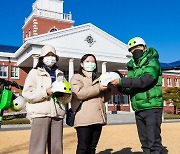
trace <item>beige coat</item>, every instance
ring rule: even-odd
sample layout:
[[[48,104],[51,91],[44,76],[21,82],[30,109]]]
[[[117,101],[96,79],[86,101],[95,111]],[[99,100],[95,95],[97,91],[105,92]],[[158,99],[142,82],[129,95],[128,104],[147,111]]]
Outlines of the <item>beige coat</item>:
[[[50,75],[43,69],[41,68],[37,68],[39,69],[33,69],[29,72],[25,81],[24,87],[22,92],[22,96],[25,98],[28,103],[27,102],[26,109],[28,113],[29,113],[31,118],[40,117],[56,117],[63,118],[65,114],[65,109],[64,105],[56,103],[55,103],[51,97],[47,95],[46,89],[52,85],[50,84],[52,84]],[[64,79],[63,72],[57,69],[56,74],[58,80],[62,80]]]
[[[79,110],[76,114],[75,119],[74,127],[91,125],[94,124],[106,124],[107,122],[106,114],[105,105],[104,103],[108,101],[111,97],[111,93],[110,90],[105,90],[104,92],[100,92],[100,87],[99,83],[97,79],[93,81],[92,80],[92,73],[91,73],[84,71],[83,70],[84,76],[77,74],[73,75],[70,82],[72,90],[72,95],[73,95],[71,103],[71,106],[74,112],[78,107],[81,102],[82,102],[81,108]]]

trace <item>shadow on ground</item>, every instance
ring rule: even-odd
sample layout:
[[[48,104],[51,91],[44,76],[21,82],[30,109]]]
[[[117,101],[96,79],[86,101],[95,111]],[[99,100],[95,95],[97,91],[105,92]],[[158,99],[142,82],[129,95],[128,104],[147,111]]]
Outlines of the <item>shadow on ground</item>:
[[[107,149],[103,151],[101,151],[98,153],[96,154],[143,154],[143,152],[132,152],[131,149],[133,148],[127,147],[125,148],[124,148],[119,151],[111,152],[114,150],[112,149]],[[164,147],[162,154],[168,154],[168,152],[167,147]]]
[[[132,152],[131,149],[133,148],[128,147],[126,148],[124,148],[119,151],[111,152],[114,150],[112,149],[107,149],[103,151],[101,151],[98,153],[96,154],[143,154],[143,152]]]

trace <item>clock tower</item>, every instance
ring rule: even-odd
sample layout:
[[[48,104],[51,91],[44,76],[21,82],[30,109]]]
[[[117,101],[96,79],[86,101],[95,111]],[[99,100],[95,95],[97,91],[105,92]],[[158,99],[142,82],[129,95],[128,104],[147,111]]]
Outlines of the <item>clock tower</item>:
[[[23,32],[23,42],[25,42],[26,38],[39,35],[40,34],[42,34],[55,31],[62,29],[69,28],[73,26],[74,25],[74,21],[72,19],[72,15],[71,13],[65,14],[63,11],[63,5],[64,1],[62,0],[37,0],[33,3],[32,7],[32,11],[28,18],[25,19],[25,22],[23,28],[22,26]]]

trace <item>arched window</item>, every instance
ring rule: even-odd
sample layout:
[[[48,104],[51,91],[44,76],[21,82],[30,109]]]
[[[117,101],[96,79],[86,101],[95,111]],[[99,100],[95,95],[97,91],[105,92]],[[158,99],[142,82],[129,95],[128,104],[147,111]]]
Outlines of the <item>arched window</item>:
[[[57,31],[57,28],[53,27],[54,28],[51,28],[49,32],[52,32]]]

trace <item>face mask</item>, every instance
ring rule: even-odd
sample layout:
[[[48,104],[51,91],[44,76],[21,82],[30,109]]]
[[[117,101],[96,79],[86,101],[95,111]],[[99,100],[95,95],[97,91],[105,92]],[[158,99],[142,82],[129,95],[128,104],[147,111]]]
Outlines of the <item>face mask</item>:
[[[132,54],[133,54],[133,59],[134,57],[135,62],[138,62],[139,58],[143,56],[143,50],[139,49],[135,49],[137,50],[134,50]]]
[[[56,57],[52,56],[48,56],[43,58],[43,62],[46,66],[50,67],[54,65],[57,61],[56,62]]]
[[[84,65],[84,70],[85,70],[89,72],[93,72],[96,68],[96,64],[91,62],[85,62]]]

